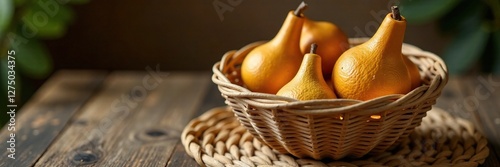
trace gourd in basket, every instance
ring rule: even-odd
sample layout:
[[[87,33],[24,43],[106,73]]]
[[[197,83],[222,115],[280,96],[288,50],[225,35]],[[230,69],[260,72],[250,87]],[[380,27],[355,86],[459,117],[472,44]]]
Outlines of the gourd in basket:
[[[332,74],[332,80],[335,90],[340,97],[345,98],[363,100],[367,100],[386,95],[393,94],[406,94],[412,89],[413,83],[417,84],[420,80],[420,75],[409,71],[409,70],[415,70],[415,68],[408,68],[408,65],[413,65],[412,62],[405,61],[406,57],[403,57],[401,52],[406,26],[406,20],[399,13],[399,9],[394,5],[391,13],[387,14],[374,36],[362,44],[354,47],[348,50],[342,54],[334,66]]]
[[[299,47],[301,31],[304,20],[302,16],[302,11],[306,9],[306,5],[300,5],[296,11],[290,11],[287,16],[281,28],[275,37],[271,40],[251,50],[241,65],[241,76],[247,87],[251,90],[259,92],[274,94],[284,85],[293,78],[295,74],[298,70],[303,56]]]
[[[243,60],[252,50],[266,42],[254,42],[236,51],[229,51],[222,58],[220,62],[215,63],[212,69],[214,73],[212,80],[218,87],[221,93],[239,121],[253,136],[280,153],[288,153],[298,157],[308,157],[319,159],[327,158],[338,159],[346,157],[360,157],[370,153],[378,153],[386,150],[403,138],[407,137],[420,123],[422,119],[435,103],[448,79],[447,68],[443,61],[436,55],[408,44],[402,44],[402,54],[418,67],[422,84],[409,92],[383,95],[365,101],[345,98],[329,99],[321,99],[302,101],[292,98],[266,93],[252,91],[247,88],[241,77]],[[364,38],[352,38],[348,40],[352,47],[362,44],[368,40]]]
[[[294,98],[300,100],[330,99],[337,97],[330,88],[323,78],[321,59],[319,55],[315,54],[317,49],[317,46],[314,42],[311,46],[311,53],[305,54],[301,65],[297,73],[294,78],[280,89],[276,94],[280,96],[284,96]]]

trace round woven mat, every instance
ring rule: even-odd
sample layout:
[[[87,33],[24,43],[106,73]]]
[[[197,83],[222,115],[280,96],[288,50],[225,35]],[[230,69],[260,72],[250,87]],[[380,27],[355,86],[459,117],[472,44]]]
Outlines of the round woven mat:
[[[228,107],[218,107],[210,110],[197,118],[193,119],[185,128],[182,134],[181,139],[187,153],[192,157],[202,166],[347,166],[464,166],[477,166],[484,162],[489,153],[486,139],[470,122],[463,119],[453,117],[443,110],[435,108],[429,111],[419,127],[408,138],[384,153],[373,155],[368,155],[359,159],[343,159],[338,161],[328,160],[299,159],[292,156],[277,153],[257,140],[240,125]]]

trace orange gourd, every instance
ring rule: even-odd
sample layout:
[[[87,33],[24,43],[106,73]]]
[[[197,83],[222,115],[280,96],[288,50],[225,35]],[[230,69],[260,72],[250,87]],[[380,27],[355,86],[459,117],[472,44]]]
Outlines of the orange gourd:
[[[411,81],[409,72],[403,59],[401,51],[406,27],[406,22],[405,18],[399,15],[399,11],[397,7],[393,7],[392,13],[387,14],[374,36],[364,43],[348,50],[341,55],[334,67],[332,74],[332,80],[334,89],[339,97],[353,99],[364,100],[368,100],[382,96],[392,94],[405,94],[411,90]]]
[[[336,98],[335,94],[330,88],[325,81],[323,77],[322,70],[322,65],[321,63],[322,59],[319,54],[315,54],[317,45],[312,44],[311,53],[305,54],[299,70],[292,80],[280,89],[277,93],[277,95],[289,97],[294,98],[300,100],[328,99]]]
[[[418,68],[408,57],[403,55],[403,59],[408,70],[410,76],[411,84],[411,89],[413,89],[419,87],[421,84],[421,78],[420,73]]]
[[[276,36],[272,40],[253,49],[245,58],[242,63],[241,70],[241,75],[243,82],[250,91],[275,94],[278,90],[292,79],[300,66],[303,56],[299,48],[300,39],[302,27],[304,20],[302,13],[307,6],[303,1],[296,11],[290,11]]]
[[[305,18],[301,36],[300,45],[302,53],[305,54],[309,51],[312,43],[316,43],[319,47],[316,53],[321,56],[322,62],[322,74],[328,79],[331,75],[332,70],[337,60],[343,52],[345,52],[349,47],[348,38],[346,34],[337,26],[331,22],[323,21],[316,21],[306,18]]]

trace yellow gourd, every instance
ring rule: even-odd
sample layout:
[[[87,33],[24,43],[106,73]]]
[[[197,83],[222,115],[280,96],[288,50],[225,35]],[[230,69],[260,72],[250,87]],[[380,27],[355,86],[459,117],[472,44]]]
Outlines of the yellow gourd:
[[[346,34],[337,26],[331,22],[323,21],[314,21],[310,19],[305,18],[301,36],[300,44],[302,53],[305,54],[310,51],[310,46],[313,42],[320,46],[316,53],[321,56],[322,62],[322,69],[323,75],[327,78],[331,77],[332,70],[339,56],[349,48],[348,38]]]
[[[406,56],[403,55],[403,59],[407,68],[408,69],[411,81],[411,89],[413,89],[419,87],[421,84],[421,78],[418,67]]]
[[[245,58],[242,63],[241,70],[241,75],[243,82],[249,90],[256,92],[260,92],[274,94],[284,85],[290,81],[298,70],[303,57],[299,46],[302,27],[304,20],[302,13],[307,6],[303,1],[296,11],[290,11],[276,36],[268,42],[253,49]]]
[[[292,80],[280,89],[277,93],[277,95],[289,97],[301,100],[328,99],[336,98],[334,93],[327,84],[324,79],[321,69],[322,64],[320,55],[315,54],[316,50],[316,45],[312,43],[311,53],[305,54],[299,70]]]
[[[393,7],[392,13],[387,14],[374,36],[364,43],[348,50],[341,55],[334,67],[332,74],[332,80],[334,89],[339,97],[352,99],[367,100],[386,95],[393,94],[405,94],[411,90],[411,81],[409,73],[401,53],[406,25],[406,21],[404,17],[400,16],[399,11],[397,7]]]

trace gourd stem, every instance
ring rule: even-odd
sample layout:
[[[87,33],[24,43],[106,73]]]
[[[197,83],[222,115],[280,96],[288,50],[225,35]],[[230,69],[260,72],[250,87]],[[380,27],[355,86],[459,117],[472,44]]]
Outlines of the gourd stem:
[[[316,43],[314,43],[312,44],[311,45],[310,53],[312,54],[315,54],[318,46]]]
[[[398,6],[392,6],[391,8],[392,14],[392,18],[396,20],[401,21],[401,17],[400,12]]]
[[[302,17],[302,14],[305,9],[307,9],[308,5],[303,1],[301,3],[294,12],[294,14],[295,16]]]

